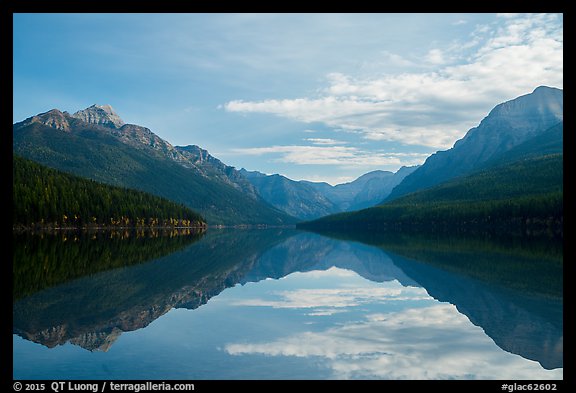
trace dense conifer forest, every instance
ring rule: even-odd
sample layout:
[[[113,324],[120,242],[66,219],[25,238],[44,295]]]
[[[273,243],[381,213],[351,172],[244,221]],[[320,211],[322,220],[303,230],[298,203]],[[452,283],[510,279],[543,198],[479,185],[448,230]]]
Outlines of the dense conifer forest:
[[[108,185],[55,170],[15,155],[13,159],[13,227],[77,228],[96,227],[201,227],[205,225],[204,220],[201,216],[183,205],[144,192]]]

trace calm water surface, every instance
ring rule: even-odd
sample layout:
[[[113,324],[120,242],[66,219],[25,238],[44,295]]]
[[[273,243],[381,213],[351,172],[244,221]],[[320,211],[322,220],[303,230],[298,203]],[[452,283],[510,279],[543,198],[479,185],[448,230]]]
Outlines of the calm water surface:
[[[553,247],[526,247],[521,241],[505,245],[477,239],[427,239],[407,237],[342,240],[291,230],[209,230],[205,235],[137,236],[133,233],[117,234],[14,236],[13,373],[15,379],[526,379],[563,379],[562,253]]]

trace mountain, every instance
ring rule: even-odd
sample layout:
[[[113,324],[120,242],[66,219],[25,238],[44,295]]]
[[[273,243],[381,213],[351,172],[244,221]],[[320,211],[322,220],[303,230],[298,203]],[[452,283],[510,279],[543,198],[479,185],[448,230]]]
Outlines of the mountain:
[[[338,211],[344,211],[353,210],[351,207],[358,196],[361,200],[363,198],[359,195],[364,189],[370,183],[377,188],[385,187],[391,177],[394,175],[393,172],[376,170],[372,172],[367,173],[361,176],[352,182],[331,186],[326,183],[308,183],[318,190],[322,192],[332,201],[337,205]],[[382,200],[380,197],[376,202]]]
[[[421,167],[405,178],[388,196],[386,200],[392,200],[408,193],[430,187],[450,179],[473,172],[489,160],[508,151],[532,138],[546,131],[563,120],[563,90],[542,86],[537,88],[531,93],[503,103],[496,106],[481,122],[477,127],[470,129],[464,137],[455,143],[453,148],[445,151],[440,151],[430,156]]]
[[[530,157],[490,167],[467,176],[459,177],[430,188],[408,194],[378,206],[354,212],[337,214],[297,225],[301,228],[317,230],[411,230],[422,232],[435,231],[454,232],[486,231],[546,233],[563,236],[563,154],[558,153],[534,157]]]
[[[321,182],[295,181],[278,174],[266,175],[256,171],[252,172],[241,169],[241,173],[255,188],[258,194],[266,201],[275,207],[291,215],[304,220],[309,220],[339,212],[356,210],[376,205],[386,197],[396,185],[400,183],[406,176],[414,171],[418,167],[402,167],[396,173],[378,170],[364,174],[352,182],[334,186]]]
[[[483,164],[482,169],[513,162],[524,159],[533,158],[545,155],[556,154],[563,154],[563,122],[560,122],[534,137],[516,146],[511,149],[492,158]]]
[[[273,206],[291,215],[301,219],[307,220],[338,212],[336,205],[312,186],[303,182],[298,182],[277,174],[268,176],[258,172],[250,172],[245,170],[241,170],[241,174],[255,187],[258,193],[262,198]]]
[[[261,199],[247,183],[233,180],[240,177],[235,169],[224,165],[199,148],[189,147],[176,148],[145,127],[124,123],[109,105],[99,106],[94,105],[73,115],[56,109],[34,116],[13,125],[13,152],[47,166],[105,183],[140,190],[172,200],[199,212],[207,221],[209,225],[222,224],[230,225],[249,224],[285,225],[294,223],[296,219],[274,208]]]
[[[216,158],[212,156],[205,150],[195,145],[190,145],[186,146],[175,146],[176,151],[186,158],[189,162],[193,164],[193,168],[198,168],[204,177],[216,179],[231,186],[255,199],[259,198],[256,190],[252,184],[243,176],[242,172],[237,170],[233,167],[226,165]]]
[[[383,200],[391,191],[394,187],[398,184],[408,175],[417,169],[417,165],[412,167],[402,167],[395,173],[388,171],[377,170],[364,174],[352,182],[340,184],[333,186],[326,183],[302,182],[311,186],[326,196],[331,201],[335,204],[338,212],[351,211],[375,205]]]
[[[113,128],[119,128],[125,125],[123,121],[110,105],[93,105],[88,108],[79,111],[73,114],[72,116],[85,122],[91,124],[95,124],[107,126]]]
[[[376,171],[370,172],[362,176],[350,183],[336,186],[336,190],[345,188],[358,189],[354,198],[347,207],[342,210],[347,211],[353,211],[373,206],[386,198],[395,187],[407,176],[418,168],[418,166],[407,167],[403,166],[396,173],[381,171]]]

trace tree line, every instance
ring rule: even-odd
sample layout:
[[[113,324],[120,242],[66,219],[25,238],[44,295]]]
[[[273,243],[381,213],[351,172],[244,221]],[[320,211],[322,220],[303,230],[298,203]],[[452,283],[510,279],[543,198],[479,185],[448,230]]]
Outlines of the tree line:
[[[72,175],[44,166],[32,161],[15,155],[13,159],[13,227],[79,228],[100,227],[201,227],[206,225],[202,216],[183,205],[143,192],[109,185]]]
[[[466,232],[472,230],[484,231],[489,230],[532,232],[548,232],[558,236],[563,234],[563,200],[562,193],[557,192],[542,195],[502,200],[467,202],[439,202],[392,204],[375,207],[352,213],[346,213],[325,217],[315,221],[299,224],[298,227],[313,229],[414,230],[421,231],[428,231],[433,230]]]
[[[338,214],[321,218],[314,221],[298,224],[300,228],[330,230],[369,230],[388,231],[393,230],[459,232],[512,232],[528,234],[544,234],[563,237],[563,154],[553,154],[524,160],[489,169],[468,176],[456,179],[428,189],[416,192],[378,206],[354,212]]]

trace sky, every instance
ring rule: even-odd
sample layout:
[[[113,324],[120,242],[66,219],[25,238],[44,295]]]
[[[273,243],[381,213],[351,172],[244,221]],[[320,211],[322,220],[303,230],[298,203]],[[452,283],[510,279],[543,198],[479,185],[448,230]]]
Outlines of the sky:
[[[110,104],[125,122],[145,126],[173,145],[198,145],[228,165],[269,174],[279,173],[295,180],[325,181],[331,184],[346,183],[371,170],[397,171],[401,166],[421,165],[431,153],[448,149],[481,121],[495,105],[531,92],[540,85],[563,88],[563,14],[224,14],[13,14],[13,123],[54,108],[73,113],[94,104]]]

